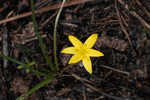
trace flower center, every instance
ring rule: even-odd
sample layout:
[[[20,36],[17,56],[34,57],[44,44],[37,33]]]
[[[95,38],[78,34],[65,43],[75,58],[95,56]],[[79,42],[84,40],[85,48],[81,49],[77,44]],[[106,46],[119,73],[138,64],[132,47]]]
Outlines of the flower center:
[[[87,54],[87,49],[84,47],[79,47],[81,48],[77,48],[77,53],[83,57],[84,56]]]

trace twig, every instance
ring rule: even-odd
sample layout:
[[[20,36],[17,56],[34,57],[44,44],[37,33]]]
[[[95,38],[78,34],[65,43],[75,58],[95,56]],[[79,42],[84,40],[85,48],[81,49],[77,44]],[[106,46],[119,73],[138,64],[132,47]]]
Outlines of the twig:
[[[140,1],[141,0],[136,0],[136,2],[141,8],[150,19],[150,14],[146,8],[144,7]]]
[[[101,65],[100,67],[103,67],[111,70],[117,72],[124,74],[128,76],[131,74],[128,72],[123,71],[116,69],[113,68],[105,65]]]
[[[141,17],[134,11],[130,11],[130,14],[137,18],[141,23],[142,25],[143,23],[143,27],[144,26],[148,29],[150,30],[150,25]]]
[[[131,46],[132,46],[132,43],[128,33],[125,28],[122,21],[121,16],[117,7],[117,1],[115,0],[115,6],[118,18],[119,18],[119,22],[122,30],[126,36]]]
[[[92,84],[92,82],[88,80],[77,75],[73,73],[71,73],[71,77],[72,76],[78,80],[80,80],[80,81]]]
[[[125,26],[128,27],[129,26],[127,22],[123,16],[123,15],[128,16],[124,13],[126,12],[121,12],[124,14],[120,15],[120,16]],[[126,19],[129,20],[129,19],[130,18]]]
[[[129,100],[127,98],[119,97],[110,95],[106,93],[102,92],[102,90],[91,85],[86,83],[84,83],[84,85],[93,90],[107,97],[112,99],[113,100]]]
[[[96,87],[93,86],[91,85],[90,84],[93,84],[91,81],[88,80],[81,77],[73,73],[73,74],[71,74],[73,77],[80,81],[87,87],[105,96],[110,98],[114,100],[127,100],[126,98],[116,97],[116,96],[112,96],[108,94],[103,92],[103,93],[102,90]],[[89,84],[89,83],[91,83]]]
[[[126,10],[128,10],[131,15],[135,17],[139,20],[141,24],[149,30],[150,30],[150,25],[141,17],[134,11],[129,11],[129,9],[128,5],[125,4],[123,0],[118,0],[119,3],[123,5]]]
[[[34,40],[35,40],[39,39],[36,37],[32,37],[34,38],[30,38],[26,40],[26,39],[20,43],[23,45],[25,45],[25,44]],[[46,38],[47,36],[48,35],[45,34],[41,35],[41,38]]]
[[[54,14],[44,21],[41,25],[42,26],[38,28],[41,29],[46,25],[47,25],[47,23],[51,21],[57,14],[58,13],[57,10]]]
[[[8,31],[6,27],[6,24],[2,26],[3,28],[2,27],[3,31],[2,37],[3,45],[3,50],[2,51],[5,56],[8,56]],[[3,59],[3,68],[7,68],[8,62],[8,60],[7,59]]]
[[[35,9],[39,9],[47,5],[48,4],[49,6],[52,1],[53,0],[51,0],[43,0],[35,4]]]
[[[8,67],[8,60],[7,59],[3,59],[3,67],[0,68],[0,75],[2,83],[2,89],[1,90],[3,91],[2,96],[3,94],[3,99],[5,100],[6,99],[7,100],[8,99],[6,95],[6,90],[8,89],[6,79],[7,81],[7,75],[8,73],[6,68]],[[8,32],[6,24],[3,24],[1,28],[2,28],[2,43],[3,47],[2,51],[5,56],[8,56],[9,52],[8,54]]]
[[[25,13],[9,18],[5,19],[0,21],[0,24],[6,23],[12,21],[26,17],[33,15],[32,14],[31,10],[30,12]],[[46,7],[44,7],[40,9],[35,11],[35,14],[38,14],[50,11],[50,10],[54,10],[60,8],[61,4],[62,3],[58,3],[58,4],[51,5]],[[79,4],[88,2],[92,2],[96,0],[71,0],[73,1],[66,2],[64,6],[65,7],[66,7]]]

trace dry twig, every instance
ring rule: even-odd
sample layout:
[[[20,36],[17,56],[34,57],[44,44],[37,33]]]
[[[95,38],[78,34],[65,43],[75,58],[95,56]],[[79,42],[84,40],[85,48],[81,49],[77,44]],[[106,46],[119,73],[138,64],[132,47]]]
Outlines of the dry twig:
[[[141,8],[150,19],[150,14],[146,8],[144,7],[140,1],[141,0],[136,0],[136,2]]]
[[[30,12],[24,13],[10,18],[6,18],[6,19],[0,21],[0,24],[6,23],[12,21],[26,17],[31,16],[29,15],[33,15],[32,14],[31,10]],[[58,4],[51,5],[46,7],[44,7],[40,9],[35,11],[35,14],[38,14],[50,11],[50,10],[54,10],[60,8],[61,4],[62,3],[58,3]],[[71,0],[73,1],[66,2],[64,5],[64,7],[66,7],[79,4],[88,2],[92,2],[96,0]]]
[[[128,100],[126,98],[118,97],[109,95],[109,94],[103,92],[102,89],[100,89],[96,87],[93,86],[95,85],[89,85],[92,84],[94,83],[90,81],[79,76],[75,74],[71,74],[72,76],[83,83],[84,85],[92,90],[93,90],[107,97],[112,99],[113,100]],[[89,83],[90,83],[91,84],[89,84]]]
[[[1,26],[4,28],[2,28],[3,32],[2,36],[3,46],[3,54],[6,56],[8,56],[8,31],[6,27],[6,25]],[[3,59],[3,67],[6,68],[7,68],[8,62],[8,60],[7,59]]]
[[[139,20],[141,24],[149,30],[150,30],[150,25],[140,16],[134,11],[129,11],[129,8],[127,4],[125,4],[123,0],[118,0],[119,3],[123,5],[126,10],[128,10],[131,15],[135,17]]]
[[[131,74],[128,72],[123,71],[116,69],[113,68],[105,65],[101,65],[100,67],[103,67],[111,70],[116,72],[124,74],[128,76]]]
[[[126,29],[123,24],[122,18],[123,16],[121,18],[121,16],[118,9],[117,5],[117,1],[115,1],[115,6],[117,13],[117,17],[118,15],[120,25],[122,30],[125,34],[131,46],[132,46],[132,43],[128,33],[126,30]]]

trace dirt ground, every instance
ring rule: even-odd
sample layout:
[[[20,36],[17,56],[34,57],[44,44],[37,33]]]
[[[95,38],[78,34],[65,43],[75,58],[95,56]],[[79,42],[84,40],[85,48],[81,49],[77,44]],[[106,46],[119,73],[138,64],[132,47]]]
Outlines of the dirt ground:
[[[59,72],[55,76],[51,83],[43,87],[29,96],[28,100],[150,100],[150,5],[150,0],[66,0],[65,7],[64,7],[59,20],[57,30],[57,49],[59,64]],[[35,36],[31,15],[30,0],[0,0],[0,53],[14,58],[23,62],[29,62],[33,60],[37,61],[42,66],[36,66],[33,68],[40,71],[43,67],[48,68],[42,55],[37,38]],[[16,64],[1,58],[0,59],[0,100],[14,100],[22,94],[26,93],[26,92],[45,78],[35,75],[23,69],[18,69]],[[60,52],[62,49],[71,45],[68,39],[68,35],[73,35],[84,42],[92,33],[98,33],[99,37],[94,46],[94,48],[104,53],[104,57],[96,58],[92,58],[93,74],[91,75],[85,70],[81,63],[70,65],[66,68],[69,58],[70,60],[71,55],[61,54]],[[35,9],[37,10],[36,17],[38,25],[38,29],[46,45],[46,48],[50,57],[53,58],[53,36],[55,19],[62,0],[35,0]],[[60,72],[62,72],[60,76]]]

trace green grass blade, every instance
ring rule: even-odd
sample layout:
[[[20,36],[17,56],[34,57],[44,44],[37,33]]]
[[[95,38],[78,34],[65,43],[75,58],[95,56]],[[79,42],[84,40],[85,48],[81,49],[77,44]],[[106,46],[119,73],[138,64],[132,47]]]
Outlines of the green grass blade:
[[[52,74],[48,77],[49,78],[41,82],[27,92],[28,93],[24,95],[23,93],[20,97],[19,97],[15,100],[24,100],[25,99],[34,92],[36,91],[47,84],[49,84],[53,79],[53,75]]]
[[[63,0],[62,4],[59,10],[55,20],[54,33],[54,45],[53,43],[54,49],[54,57],[56,68],[56,70],[58,70],[58,66],[57,53],[57,47],[56,42],[57,38],[56,40],[57,27],[60,15],[62,11],[64,4],[66,0]]]
[[[26,64],[16,60],[16,59],[6,56],[2,54],[0,54],[0,57],[8,60],[17,64],[22,65],[26,65]]]
[[[20,65],[24,67],[21,68],[28,69],[35,74],[43,76],[46,76],[47,78],[47,74],[43,73],[33,69],[29,66],[28,65],[28,64],[23,63],[13,58],[0,54],[0,58],[1,57],[15,63]]]
[[[40,47],[43,55],[46,60],[46,61],[50,67],[52,71],[56,71],[55,70],[53,66],[52,61],[48,58],[48,54],[47,53],[45,44],[44,44],[42,39],[38,31],[38,28],[35,15],[34,2],[34,0],[29,0],[31,1],[32,15],[33,24],[35,33],[39,41]]]

